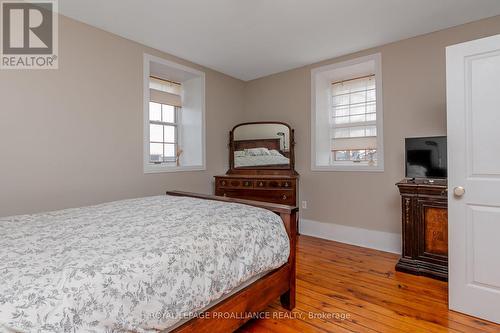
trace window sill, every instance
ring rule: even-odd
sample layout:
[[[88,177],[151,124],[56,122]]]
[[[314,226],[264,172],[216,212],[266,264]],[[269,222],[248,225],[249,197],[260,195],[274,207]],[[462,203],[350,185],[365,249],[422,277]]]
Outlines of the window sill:
[[[206,171],[206,167],[204,166],[187,166],[165,165],[161,165],[149,164],[144,166],[144,174],[161,173],[178,172],[199,171]]]
[[[311,170],[314,171],[329,171],[352,172],[384,172],[384,168],[382,165],[370,166],[366,164],[362,164],[358,165],[329,165],[321,166],[315,165],[311,166]]]

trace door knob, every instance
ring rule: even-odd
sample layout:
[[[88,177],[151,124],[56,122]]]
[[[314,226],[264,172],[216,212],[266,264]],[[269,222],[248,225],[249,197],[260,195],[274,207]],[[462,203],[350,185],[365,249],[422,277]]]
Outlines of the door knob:
[[[460,197],[464,195],[465,194],[465,190],[464,187],[460,186],[458,186],[454,188],[453,192],[455,196]]]

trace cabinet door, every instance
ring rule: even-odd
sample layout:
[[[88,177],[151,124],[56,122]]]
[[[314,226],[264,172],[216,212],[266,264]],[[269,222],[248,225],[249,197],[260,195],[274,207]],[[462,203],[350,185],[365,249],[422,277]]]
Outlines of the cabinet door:
[[[419,260],[440,265],[447,265],[448,251],[448,220],[447,203],[446,199],[426,197],[417,198],[416,208],[417,234],[419,238],[417,242],[417,260]]]

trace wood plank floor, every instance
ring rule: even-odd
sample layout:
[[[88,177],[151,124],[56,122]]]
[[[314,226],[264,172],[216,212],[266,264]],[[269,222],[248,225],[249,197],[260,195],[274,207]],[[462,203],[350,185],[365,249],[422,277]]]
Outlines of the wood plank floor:
[[[277,300],[267,309],[268,317],[264,319],[256,319],[249,322],[237,332],[243,333],[268,332],[412,332],[500,332],[500,325],[495,324],[447,310],[447,283],[427,278],[397,272],[393,269],[399,256],[388,253],[300,235],[298,245],[297,272],[297,305],[295,310],[290,313],[283,309]]]

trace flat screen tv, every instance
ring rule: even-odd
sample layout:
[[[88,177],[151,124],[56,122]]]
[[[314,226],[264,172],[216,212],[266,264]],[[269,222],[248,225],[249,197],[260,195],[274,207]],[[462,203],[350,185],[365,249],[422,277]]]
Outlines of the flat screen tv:
[[[447,140],[446,136],[439,136],[437,137],[431,137],[409,138],[405,138],[406,174],[406,178],[436,178],[438,179],[447,178]]]

